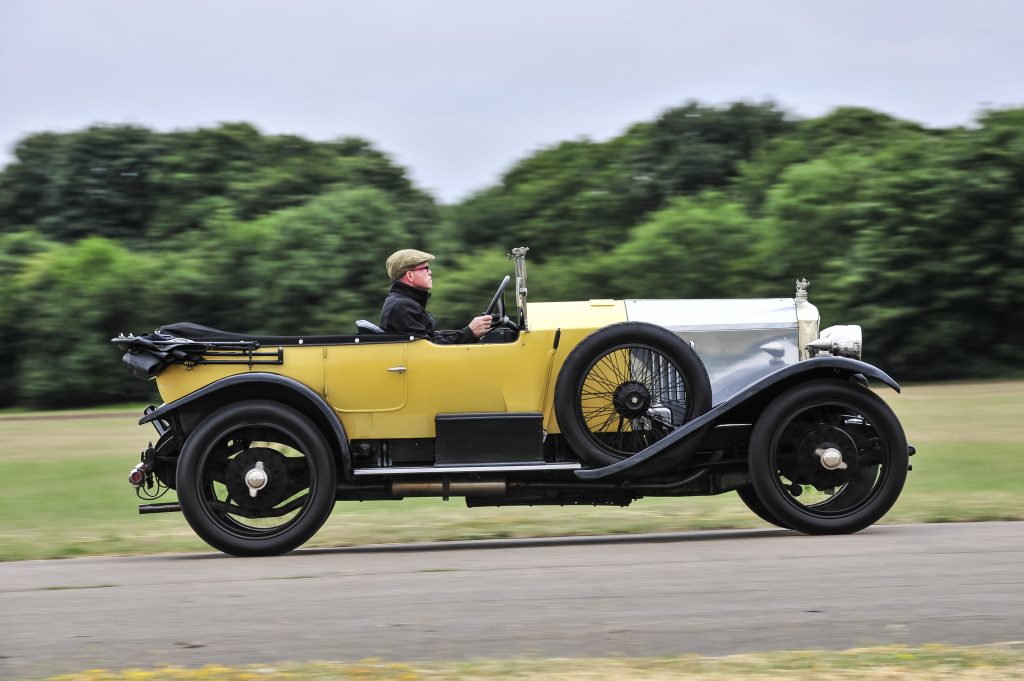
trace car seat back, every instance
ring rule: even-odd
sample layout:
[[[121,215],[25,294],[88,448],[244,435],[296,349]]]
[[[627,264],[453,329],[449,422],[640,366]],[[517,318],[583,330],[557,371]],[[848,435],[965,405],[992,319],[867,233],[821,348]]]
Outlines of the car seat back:
[[[381,327],[365,319],[359,319],[355,323],[359,334],[381,334],[386,333]]]

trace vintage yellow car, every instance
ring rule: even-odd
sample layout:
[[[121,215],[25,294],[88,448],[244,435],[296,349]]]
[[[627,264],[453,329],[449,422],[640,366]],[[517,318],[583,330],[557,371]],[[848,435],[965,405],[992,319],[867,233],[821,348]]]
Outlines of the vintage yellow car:
[[[869,378],[899,391],[894,379],[860,359],[860,327],[842,326],[819,331],[819,314],[801,281],[793,298],[734,300],[603,300],[527,303],[525,247],[513,250],[514,278],[505,276],[486,311],[498,321],[479,344],[435,345],[425,338],[387,333],[362,320],[351,335],[268,337],[226,332],[190,323],[167,324],[150,335],[113,338],[136,375],[155,379],[164,405],[147,408],[140,423],[153,423],[160,437],[130,474],[130,482],[147,502],[174,488],[178,503],[143,503],[139,512],[182,511],[193,529],[210,545],[233,556],[281,554],[304,544],[327,519],[336,501],[398,499],[415,496],[464,497],[468,506],[556,504],[627,504],[642,497],[708,495],[735,491],[754,513],[777,526],[814,534],[855,532],[873,524],[890,509],[903,488],[912,450],[893,411],[868,386]],[[506,315],[505,294],[511,280],[515,307]]]

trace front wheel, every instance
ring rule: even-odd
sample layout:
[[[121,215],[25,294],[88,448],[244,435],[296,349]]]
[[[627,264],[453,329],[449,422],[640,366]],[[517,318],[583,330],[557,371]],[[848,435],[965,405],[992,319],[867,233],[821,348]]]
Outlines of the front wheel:
[[[904,432],[897,418],[881,398],[862,386],[835,380],[816,380],[795,387],[775,398],[760,416],[752,432],[749,450],[749,465],[754,491],[770,515],[792,529],[809,534],[836,534],[856,532],[871,525],[885,515],[898,498],[907,476],[908,452]]]
[[[752,485],[748,485],[736,489],[737,494],[746,507],[763,521],[781,528],[789,529],[787,526],[768,510],[758,496]]]
[[[322,526],[332,510],[336,492],[336,469],[329,447],[320,431],[304,415],[289,407],[272,401],[252,400],[226,406],[205,419],[186,441],[177,467],[177,492],[184,516],[195,532],[212,547],[235,556],[275,555],[285,553],[303,544]]]

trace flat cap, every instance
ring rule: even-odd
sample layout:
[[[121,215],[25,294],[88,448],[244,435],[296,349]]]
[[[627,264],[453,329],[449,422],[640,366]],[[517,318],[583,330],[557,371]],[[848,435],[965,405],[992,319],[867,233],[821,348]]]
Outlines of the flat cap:
[[[404,249],[395,252],[389,256],[386,262],[386,266],[389,277],[392,281],[400,279],[406,273],[419,265],[433,260],[436,257],[431,254],[414,249]]]

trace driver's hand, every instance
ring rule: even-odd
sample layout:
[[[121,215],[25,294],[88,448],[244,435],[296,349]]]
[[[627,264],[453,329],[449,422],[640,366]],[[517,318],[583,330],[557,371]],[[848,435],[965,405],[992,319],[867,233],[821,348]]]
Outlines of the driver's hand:
[[[492,315],[484,315],[476,317],[470,322],[469,327],[475,336],[479,338],[480,337],[489,331],[492,325]]]

